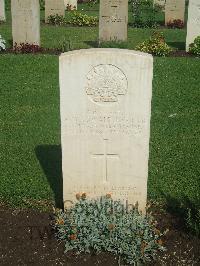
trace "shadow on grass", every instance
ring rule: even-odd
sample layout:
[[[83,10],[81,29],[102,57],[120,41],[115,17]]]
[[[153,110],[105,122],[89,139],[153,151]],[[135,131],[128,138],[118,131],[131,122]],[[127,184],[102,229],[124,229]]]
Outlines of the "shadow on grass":
[[[99,42],[97,41],[84,41],[84,43],[93,48],[98,48],[99,46]]]
[[[194,203],[187,197],[186,196],[181,199],[178,199],[165,194],[166,193],[162,193],[162,194],[166,201],[166,210],[174,216],[178,218],[179,218],[180,222],[181,222],[182,228],[178,228],[187,232],[189,230],[188,229],[194,234],[199,237],[200,235],[200,201],[198,200]]]
[[[185,42],[167,42],[168,45],[174,48],[177,48],[179,50],[185,50],[185,46],[186,46]]]
[[[35,152],[38,159],[43,170],[54,193],[55,199],[55,203],[57,208],[62,208],[63,206],[63,190],[62,169],[62,163],[61,146],[59,145],[40,145],[35,148]]]

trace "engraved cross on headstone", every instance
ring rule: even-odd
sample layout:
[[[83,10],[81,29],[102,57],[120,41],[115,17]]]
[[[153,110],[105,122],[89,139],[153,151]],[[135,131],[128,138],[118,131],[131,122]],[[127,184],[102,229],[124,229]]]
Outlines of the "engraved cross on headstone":
[[[119,159],[119,155],[115,153],[108,152],[108,139],[103,139],[104,141],[104,152],[100,153],[96,153],[92,154],[93,158],[97,158],[95,159],[102,158],[102,156],[104,160],[103,165],[103,183],[107,183],[109,178],[109,174],[108,167],[109,167],[108,162],[109,159]]]

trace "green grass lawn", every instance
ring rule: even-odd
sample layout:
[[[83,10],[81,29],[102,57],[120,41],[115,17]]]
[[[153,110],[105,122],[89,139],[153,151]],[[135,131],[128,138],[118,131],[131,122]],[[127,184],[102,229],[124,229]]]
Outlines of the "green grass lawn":
[[[61,163],[59,103],[58,66],[58,56],[48,55],[24,55],[0,54],[0,146],[1,150],[0,155],[1,168],[0,181],[0,199],[14,206],[43,207],[50,202],[60,203],[62,196],[62,186]],[[197,211],[200,205],[200,160],[199,156],[200,144],[200,129],[199,125],[200,99],[199,87],[200,81],[200,62],[198,58],[168,58],[154,58],[154,71],[150,152],[148,188],[148,198],[156,200],[163,199],[171,209],[182,206],[185,211],[188,207]],[[57,48],[64,39],[71,40],[72,48],[75,49],[95,47],[98,37],[98,28],[58,27],[45,25],[41,23],[41,43],[43,47],[52,48]],[[186,33],[185,29],[177,30],[163,29],[167,42],[172,46],[184,50]],[[129,27],[128,34],[128,48],[133,49],[139,43],[150,36],[152,29],[138,29]],[[6,24],[0,24],[0,33],[8,42],[12,39],[10,14],[8,11]],[[97,12],[93,10],[87,12]]]
[[[17,206],[22,205],[25,199],[47,199],[52,198],[53,194],[46,177],[37,158],[35,150],[39,145],[46,145],[60,144],[59,104],[58,79],[58,57],[54,56],[32,56],[26,55],[22,56],[6,55],[1,55],[0,58],[1,79],[0,84],[1,91],[0,96],[0,131],[1,151],[0,155],[1,167],[0,190],[0,196],[5,200]]]

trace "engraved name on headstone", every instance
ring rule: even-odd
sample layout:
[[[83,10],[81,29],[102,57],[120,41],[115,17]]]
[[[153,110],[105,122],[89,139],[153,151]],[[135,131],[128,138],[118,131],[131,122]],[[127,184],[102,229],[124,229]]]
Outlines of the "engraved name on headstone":
[[[40,45],[40,9],[39,0],[11,0],[12,23],[12,27],[13,45],[17,44],[18,45],[21,43],[25,43],[37,45]]]
[[[70,202],[75,202],[77,193],[81,193],[85,192],[91,198],[99,197],[111,193],[113,199],[120,199],[134,205],[138,201],[140,210],[145,212],[147,192],[148,163],[150,126],[151,104],[153,60],[151,55],[129,50],[111,49],[90,49],[65,53],[60,56],[60,93],[61,115],[62,166],[63,172],[63,196],[65,207]]]
[[[102,41],[126,41],[127,39],[127,34],[128,12],[128,0],[101,0],[100,2],[100,6],[99,27],[99,40]]]
[[[188,15],[187,30],[186,47],[186,51],[189,51],[189,45],[194,42],[195,38],[198,36],[200,36],[200,1],[198,0],[190,0],[189,2]]]

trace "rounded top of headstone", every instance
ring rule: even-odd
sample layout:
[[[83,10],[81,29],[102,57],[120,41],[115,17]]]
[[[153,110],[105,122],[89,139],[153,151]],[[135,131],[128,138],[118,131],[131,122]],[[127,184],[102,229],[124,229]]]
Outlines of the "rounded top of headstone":
[[[85,49],[75,50],[68,52],[63,53],[60,55],[60,59],[61,58],[69,56],[78,55],[91,54],[95,54],[97,55],[102,53],[102,54],[106,53],[110,54],[114,53],[117,54],[119,54],[117,53],[126,55],[125,54],[130,56],[132,55],[140,57],[143,57],[152,58],[153,61],[153,56],[150,54],[138,51],[126,49],[112,48],[92,48],[88,49]]]

